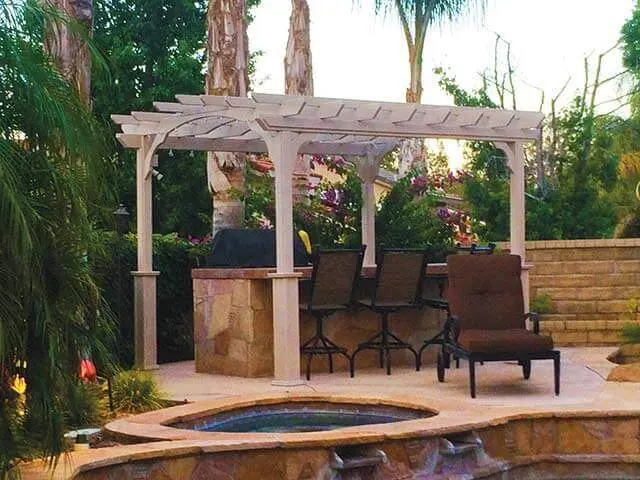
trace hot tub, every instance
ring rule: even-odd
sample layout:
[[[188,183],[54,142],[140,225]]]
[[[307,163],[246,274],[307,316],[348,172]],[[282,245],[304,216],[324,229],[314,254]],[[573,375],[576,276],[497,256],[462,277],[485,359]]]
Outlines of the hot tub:
[[[281,433],[325,431],[357,426],[392,423],[427,418],[433,416],[435,412],[387,405],[374,405],[351,403],[317,402],[285,402],[269,405],[254,406],[237,409],[185,422],[179,422],[170,426],[178,428],[209,432],[258,433]]]

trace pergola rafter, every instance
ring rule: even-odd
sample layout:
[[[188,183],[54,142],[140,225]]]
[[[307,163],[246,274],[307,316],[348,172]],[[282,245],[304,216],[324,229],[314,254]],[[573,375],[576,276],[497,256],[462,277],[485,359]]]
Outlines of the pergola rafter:
[[[292,246],[292,174],[297,154],[344,155],[356,158],[359,173],[363,181],[363,244],[369,245],[365,258],[365,265],[375,264],[375,202],[373,184],[381,157],[405,138],[447,138],[491,141],[506,153],[511,171],[511,250],[524,258],[524,176],[523,143],[538,141],[544,116],[538,112],[510,111],[494,109],[351,100],[253,93],[251,97],[234,97],[203,95],[176,95],[177,102],[155,102],[156,112],[133,112],[129,115],[111,115],[123,132],[116,135],[123,146],[137,149],[137,192],[138,268],[136,275],[136,364],[144,368],[152,368],[156,361],[155,340],[155,276],[159,273],[152,270],[151,233],[151,173],[156,161],[156,151],[160,149],[269,153],[275,166],[277,267],[273,279],[275,380],[283,384],[299,382],[297,276],[293,269]]]

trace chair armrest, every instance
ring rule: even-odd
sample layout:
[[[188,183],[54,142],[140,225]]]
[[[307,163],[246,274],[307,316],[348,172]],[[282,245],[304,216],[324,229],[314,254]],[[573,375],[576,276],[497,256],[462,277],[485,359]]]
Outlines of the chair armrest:
[[[533,333],[538,334],[540,329],[539,326],[539,317],[537,312],[530,312],[524,315],[524,317],[525,321],[527,318],[532,322],[533,326]]]

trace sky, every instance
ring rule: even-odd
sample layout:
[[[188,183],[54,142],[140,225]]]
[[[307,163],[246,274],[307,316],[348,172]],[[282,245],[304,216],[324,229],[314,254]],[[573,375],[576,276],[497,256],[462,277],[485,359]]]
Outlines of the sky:
[[[534,2],[521,0],[489,0],[484,17],[467,18],[441,28],[435,27],[428,33],[425,46],[423,82],[424,86],[423,103],[450,104],[451,100],[439,88],[432,68],[442,65],[467,90],[479,86],[479,72],[493,67],[494,45],[496,32],[511,43],[512,63],[515,68],[518,109],[538,110],[541,88],[549,99],[558,94],[567,79],[572,78],[559,103],[566,103],[584,82],[583,56],[591,54],[594,67],[596,55],[616,44],[622,24],[631,14],[636,0],[538,0]],[[315,96],[393,101],[403,101],[409,78],[407,50],[400,23],[393,11],[385,15],[375,16],[371,0],[337,0],[308,0],[311,14],[311,39],[315,92]],[[262,0],[249,31],[250,49],[265,52],[257,64],[255,92],[283,93],[284,85],[283,59],[287,40],[291,0]],[[605,58],[603,76],[621,71],[620,51],[614,51]],[[619,86],[613,82],[600,96],[602,101],[618,97]]]
[[[510,43],[518,110],[539,110],[542,90],[547,100],[542,109],[547,114],[550,110],[549,99],[558,95],[567,81],[567,86],[557,102],[558,107],[565,105],[584,87],[584,58],[589,55],[593,79],[597,56],[617,44],[622,25],[631,15],[636,0],[538,0],[534,2],[522,0],[488,0],[484,16],[467,17],[455,23],[433,28],[427,35],[424,54],[422,103],[451,105],[453,101],[438,87],[434,67],[443,67],[464,89],[471,90],[481,86],[480,73],[493,69],[496,33]],[[311,42],[315,96],[403,102],[409,81],[408,53],[400,22],[393,11],[383,15],[375,15],[372,0],[308,0],[311,18]],[[284,57],[288,33],[291,0],[263,0],[255,12],[255,20],[249,28],[250,49],[264,51],[257,63],[254,90],[267,93],[284,93]],[[604,113],[615,109],[619,104],[606,102],[619,96],[624,86],[616,79],[601,89],[598,96],[599,112]],[[601,79],[622,71],[620,50],[616,49],[603,59]],[[444,144],[453,170],[463,164],[461,143],[449,141]],[[507,67],[504,47],[498,62],[502,71]]]

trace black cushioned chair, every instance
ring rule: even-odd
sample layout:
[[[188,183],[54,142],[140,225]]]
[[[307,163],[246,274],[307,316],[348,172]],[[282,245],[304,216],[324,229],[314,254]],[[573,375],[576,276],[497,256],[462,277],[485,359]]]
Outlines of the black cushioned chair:
[[[354,376],[356,354],[364,350],[379,350],[381,369],[386,364],[387,375],[391,374],[391,350],[404,349],[411,351],[415,357],[417,371],[420,368],[418,354],[411,344],[399,338],[390,330],[388,318],[390,314],[402,310],[421,309],[423,305],[421,297],[423,277],[427,263],[428,252],[424,250],[402,249],[382,249],[378,257],[374,291],[370,299],[360,300],[359,303],[381,316],[381,328],[379,332],[367,341],[360,344],[351,356],[351,376]]]
[[[560,395],[560,351],[554,350],[552,337],[540,335],[537,314],[525,313],[521,277],[521,257],[516,255],[452,255],[447,258],[449,284],[448,299],[451,313],[447,321],[444,334],[445,340],[438,357],[437,370],[439,382],[443,382],[451,354],[469,361],[470,394],[473,399],[476,395],[475,363],[482,361],[516,361],[522,366],[524,378],[530,378],[532,360],[552,359],[554,363],[554,376],[555,394]],[[533,322],[533,332],[526,329],[526,318]]]
[[[314,317],[316,321],[316,331],[313,337],[304,343],[301,347],[301,353],[307,356],[306,379],[310,379],[311,362],[314,355],[328,355],[329,369],[333,373],[333,354],[343,355],[351,366],[351,360],[346,349],[337,345],[324,334],[324,319],[333,313],[346,310],[352,306],[361,270],[365,246],[360,249],[344,250],[326,250],[316,249],[312,255],[313,267],[310,285],[310,294],[308,302],[300,304],[300,310]]]

